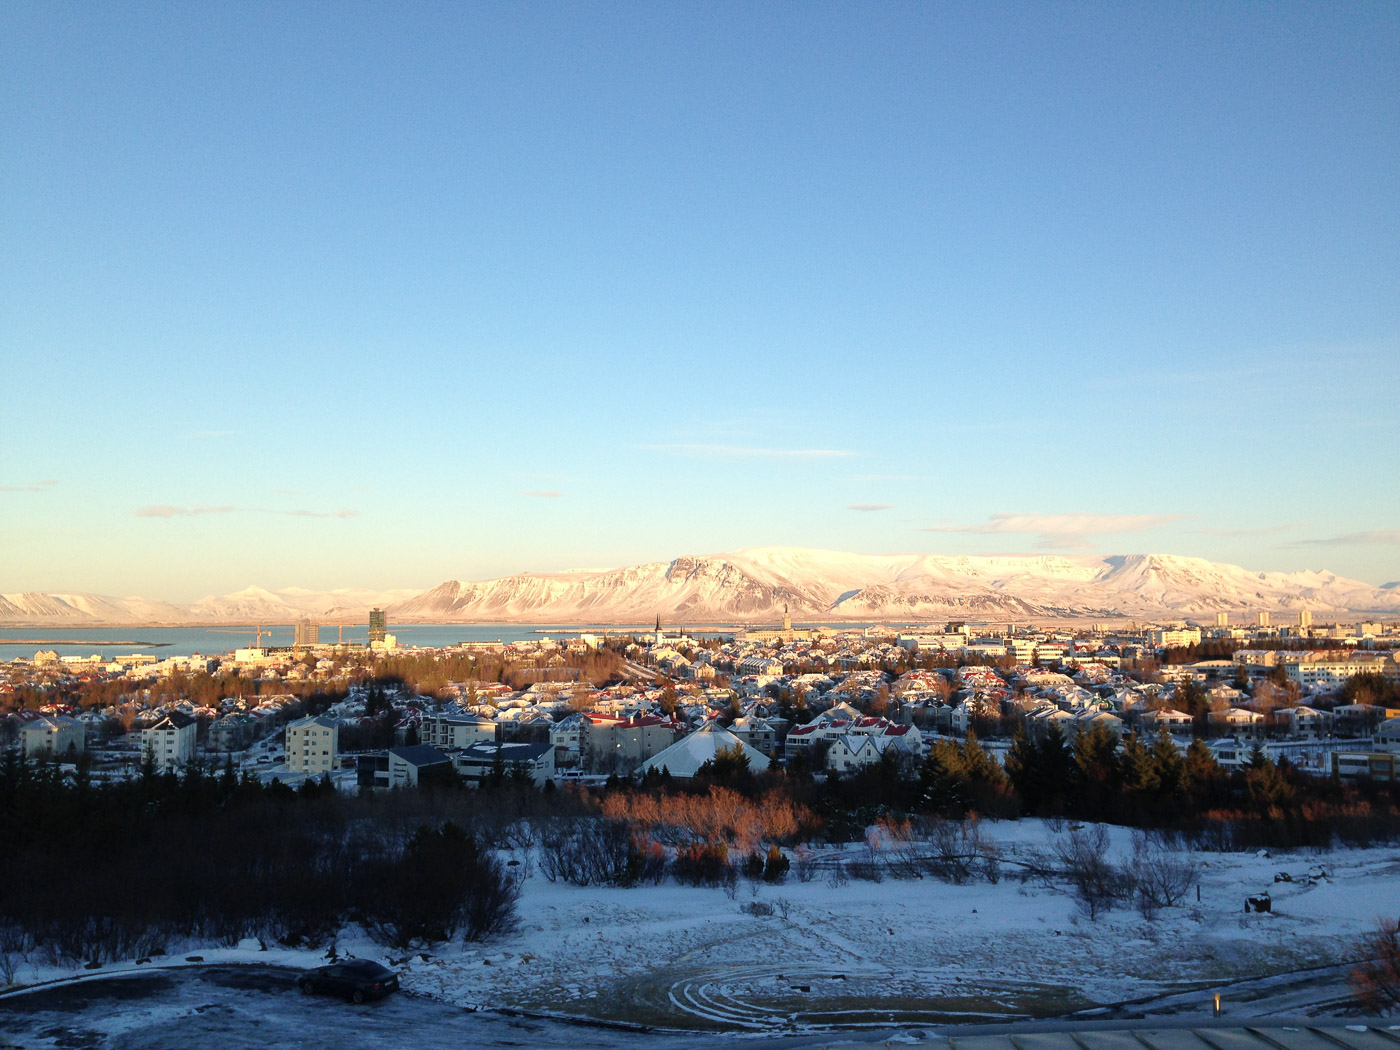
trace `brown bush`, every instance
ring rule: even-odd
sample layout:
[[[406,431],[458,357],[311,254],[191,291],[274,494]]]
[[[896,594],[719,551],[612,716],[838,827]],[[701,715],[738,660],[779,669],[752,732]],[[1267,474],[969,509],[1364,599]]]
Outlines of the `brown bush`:
[[[1358,998],[1369,1008],[1381,1013],[1387,1013],[1400,1008],[1400,923],[1392,919],[1382,920],[1377,930],[1358,945],[1361,961],[1350,971],[1349,982],[1355,990]]]

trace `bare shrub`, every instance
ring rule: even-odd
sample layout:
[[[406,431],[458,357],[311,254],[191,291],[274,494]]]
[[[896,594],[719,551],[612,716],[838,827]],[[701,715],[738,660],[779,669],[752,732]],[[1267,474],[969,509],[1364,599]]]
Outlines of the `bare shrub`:
[[[1144,834],[1135,835],[1130,881],[1134,891],[1139,911],[1145,919],[1153,919],[1161,908],[1175,906],[1185,899],[1198,875],[1198,864],[1190,858],[1176,856],[1159,847],[1153,848]]]
[[[1400,923],[1393,919],[1382,920],[1377,929],[1357,946],[1358,961],[1351,971],[1348,979],[1357,996],[1365,1006],[1380,1013],[1388,1013],[1400,1009]]]
[[[794,852],[793,871],[800,883],[810,883],[814,878],[817,871],[817,865],[815,855],[809,847],[799,846]]]
[[[655,871],[658,850],[643,847],[636,842],[628,824],[622,820],[576,818],[551,824],[540,833],[540,870],[549,882],[561,881],[581,886],[594,885],[630,886],[647,877],[660,878]]]
[[[835,889],[843,888],[849,885],[850,878],[846,865],[842,860],[838,859],[830,870],[827,880],[828,885]]]
[[[0,926],[0,952],[9,953],[16,953],[22,956],[34,950],[36,946],[36,942],[33,932],[17,923]]]
[[[429,944],[449,940],[460,931],[468,942],[508,931],[513,928],[520,881],[508,875],[504,863],[478,845],[472,836],[450,821],[440,829],[421,827],[400,856],[382,858],[361,877],[359,891],[363,921],[376,940],[400,949],[421,943]]]
[[[677,881],[685,885],[719,887],[737,886],[738,873],[730,861],[727,847],[721,843],[694,842],[679,849],[672,866],[672,872]]]
[[[995,843],[988,841],[981,841],[978,848],[977,872],[989,883],[994,885],[999,883],[1001,876],[1001,850]]]
[[[500,848],[518,851],[526,851],[532,849],[538,844],[539,838],[538,830],[533,822],[528,820],[517,820],[506,824],[500,828],[495,844]]]
[[[1083,910],[1091,920],[1096,920],[1100,914],[1111,909],[1125,893],[1125,875],[1108,860],[1109,841],[1106,827],[1097,824],[1090,829],[1080,828],[1071,831],[1056,843],[1055,854]]]
[[[758,900],[751,900],[740,906],[742,911],[754,917],[771,917],[774,913],[775,909],[773,904]]]
[[[877,883],[882,883],[885,875],[885,866],[877,856],[868,856],[864,858],[847,861],[846,868],[850,878]]]
[[[511,932],[517,927],[518,919],[516,905],[521,889],[521,878],[508,876],[499,860],[489,855],[482,855],[472,887],[467,897],[463,925],[463,939],[471,943]]]
[[[776,788],[754,801],[729,788],[716,786],[704,794],[681,794],[658,797],[644,794],[614,793],[603,799],[603,815],[646,829],[663,841],[679,843],[697,839],[724,843],[742,853],[751,852],[765,842],[789,842],[817,825],[815,815],[806,808],[796,805],[784,791]]]
[[[666,877],[667,860],[664,848],[648,836],[638,834],[633,836],[637,875],[636,881],[645,883],[658,884]]]
[[[880,854],[889,873],[894,878],[923,878],[923,855],[918,830],[909,820],[880,817],[867,834],[867,845],[873,861]]]
[[[973,862],[976,856],[975,846],[968,841],[968,822],[936,818],[926,825],[931,854],[923,861],[929,873],[941,880],[955,884],[964,884],[972,878]]]

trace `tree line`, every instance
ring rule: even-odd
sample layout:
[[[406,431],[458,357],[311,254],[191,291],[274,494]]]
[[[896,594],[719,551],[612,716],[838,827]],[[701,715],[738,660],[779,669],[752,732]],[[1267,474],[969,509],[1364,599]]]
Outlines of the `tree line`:
[[[460,805],[446,811],[430,794],[395,793],[395,797],[339,795],[331,785],[310,781],[296,791],[276,781],[265,785],[226,766],[219,772],[192,765],[179,775],[146,769],[141,777],[115,784],[94,782],[83,767],[70,777],[52,763],[30,764],[9,754],[0,767],[0,955],[41,953],[52,961],[97,963],[162,954],[173,940],[192,937],[229,946],[248,936],[289,945],[318,946],[333,938],[347,920],[359,922],[382,943],[395,947],[458,936],[476,940],[503,931],[513,924],[518,882],[491,850],[492,838],[477,826],[475,806]]]

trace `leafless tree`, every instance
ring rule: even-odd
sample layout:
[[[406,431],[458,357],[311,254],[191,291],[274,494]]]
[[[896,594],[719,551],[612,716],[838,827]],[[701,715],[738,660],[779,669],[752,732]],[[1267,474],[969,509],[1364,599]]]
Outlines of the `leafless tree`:
[[[1104,825],[1096,825],[1091,828],[1072,830],[1055,845],[1056,856],[1081,906],[1091,920],[1096,920],[1099,914],[1111,909],[1123,895],[1126,887],[1124,874],[1108,858],[1108,834]]]
[[[1360,960],[1350,973],[1349,980],[1359,999],[1369,1008],[1381,1013],[1393,1012],[1400,1008],[1400,921],[1388,919],[1382,921],[1376,930],[1358,945]]]
[[[1191,858],[1177,856],[1159,847],[1153,847],[1145,835],[1138,833],[1134,839],[1134,849],[1128,881],[1134,891],[1139,910],[1145,919],[1153,919],[1161,908],[1174,906],[1184,899],[1198,876],[1198,865]]]

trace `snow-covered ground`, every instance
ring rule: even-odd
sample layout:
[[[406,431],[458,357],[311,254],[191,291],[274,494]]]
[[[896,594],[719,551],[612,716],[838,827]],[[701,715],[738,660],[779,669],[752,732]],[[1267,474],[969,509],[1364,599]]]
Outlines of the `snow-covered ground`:
[[[294,987],[294,971],[259,967],[205,967],[134,974],[0,998],[0,1048],[22,1047],[26,1050],[73,1050],[77,1048],[140,1050],[217,1047],[221,1050],[418,1050],[423,1046],[516,1047],[532,1050],[610,1050],[615,1047],[648,1050],[694,1044],[681,1036],[586,1026],[489,1012],[476,1012],[404,994],[357,1006],[334,998],[301,996]]]
[[[982,825],[1003,848],[1003,880],[954,886],[930,878],[833,886],[821,879],[755,888],[743,880],[733,900],[725,891],[675,886],[612,889],[549,884],[538,872],[525,880],[519,932],[487,946],[459,946],[408,962],[403,987],[452,1002],[514,1007],[657,1024],[760,1030],[853,1023],[974,1020],[1053,1015],[1199,988],[1203,1011],[1213,985],[1345,963],[1355,941],[1400,904],[1400,849],[1382,849],[1314,854],[1200,854],[1200,900],[1162,911],[1153,922],[1124,907],[1089,921],[1066,890],[1016,878],[1016,857],[1049,845],[1057,832],[1036,821]],[[1274,900],[1271,914],[1244,913],[1244,897],[1268,889]],[[1278,871],[1299,875],[1320,867],[1328,876],[1314,885],[1273,881]],[[1126,860],[1132,840],[1126,829],[1112,829],[1114,848]],[[755,916],[746,910],[754,901],[774,906],[772,916]],[[849,845],[846,855],[859,858],[866,849]]]
[[[941,1025],[1063,1015],[1138,1000],[1141,1012],[1206,1015],[1216,989],[1236,1016],[1343,1012],[1345,966],[1358,938],[1400,907],[1400,849],[1345,850],[1326,853],[1198,854],[1200,895],[1149,920],[1122,906],[1090,921],[1066,889],[1017,878],[1017,860],[1050,846],[1059,832],[1039,820],[981,824],[1002,849],[1002,880],[952,885],[929,878],[831,885],[825,878],[754,887],[741,879],[736,894],[673,884],[621,889],[550,884],[526,857],[519,930],[488,944],[439,946],[422,953],[392,953],[405,991],[450,1005],[518,1010],[676,1028],[779,1033],[857,1026]],[[201,963],[253,963],[296,968],[321,964],[323,952],[271,950],[247,942],[234,950],[183,946],[180,955],[146,964],[105,967],[93,977],[204,958]],[[338,950],[386,961],[391,957],[365,937],[345,935]],[[26,961],[14,977],[23,983],[61,978],[65,972]],[[1244,898],[1267,889],[1273,897],[1272,913],[1245,913]],[[1113,849],[1122,860],[1132,851],[1129,831],[1113,828]],[[1279,871],[1298,876],[1320,869],[1327,875],[1314,883],[1273,881]],[[848,846],[822,858],[862,858],[866,847]],[[770,915],[753,915],[753,904],[773,907]]]

